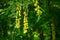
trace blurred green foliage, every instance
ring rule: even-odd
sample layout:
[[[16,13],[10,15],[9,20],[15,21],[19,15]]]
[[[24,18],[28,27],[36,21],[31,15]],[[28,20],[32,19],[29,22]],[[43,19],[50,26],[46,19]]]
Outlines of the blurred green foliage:
[[[59,33],[60,29],[60,18],[59,20],[60,14],[60,1],[58,0],[38,0],[39,4],[38,4],[40,7],[41,12],[42,10],[42,15],[38,14],[37,16],[37,12],[33,9],[35,8],[34,5],[33,1],[31,0],[0,0],[0,40],[52,40],[53,39],[52,34],[53,30],[52,32],[52,28],[51,24],[53,23],[55,26],[54,25],[55,29],[54,30],[56,34],[55,36],[55,40],[60,40],[60,31]],[[16,12],[17,11],[16,8],[19,7],[21,6],[22,8],[21,14],[22,12],[21,16],[22,15],[20,22],[21,20],[21,25],[20,23],[21,27],[22,28],[17,29],[14,28],[15,24],[15,19],[17,15]],[[24,34],[22,29],[23,29],[23,22],[22,24],[23,20],[23,15],[24,17],[23,12],[24,12],[24,8],[28,9],[28,27],[30,28],[26,29],[29,31],[25,34]]]

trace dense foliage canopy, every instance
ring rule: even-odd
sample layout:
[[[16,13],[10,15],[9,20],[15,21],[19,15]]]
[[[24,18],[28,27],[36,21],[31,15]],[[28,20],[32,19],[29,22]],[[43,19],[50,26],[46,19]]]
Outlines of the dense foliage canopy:
[[[0,0],[0,40],[60,40],[60,31],[59,33],[60,29],[60,18],[59,20],[60,14],[60,0]]]

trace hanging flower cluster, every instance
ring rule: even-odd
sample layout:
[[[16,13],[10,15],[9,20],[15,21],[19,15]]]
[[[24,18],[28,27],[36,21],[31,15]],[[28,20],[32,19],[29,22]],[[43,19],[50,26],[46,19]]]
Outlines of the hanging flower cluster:
[[[15,28],[20,28],[20,21],[21,17],[20,19],[21,13],[21,7],[17,7],[17,11],[16,15],[17,13],[16,17],[16,21]]]
[[[24,33],[26,33],[28,28],[28,16],[27,18],[28,15],[26,11],[24,11],[24,28],[23,29]]]
[[[40,14],[41,16],[42,12],[40,9],[41,9],[39,5],[37,4],[39,4],[38,0],[33,0],[33,2],[35,7],[34,10],[38,13],[36,14]]]

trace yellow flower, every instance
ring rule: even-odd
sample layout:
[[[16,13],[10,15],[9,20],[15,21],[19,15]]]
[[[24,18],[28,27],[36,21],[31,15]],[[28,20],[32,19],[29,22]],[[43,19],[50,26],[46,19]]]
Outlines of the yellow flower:
[[[28,30],[24,30],[24,33],[28,32],[26,31]]]
[[[38,4],[37,8],[40,9],[40,6]]]
[[[35,12],[36,11],[39,9],[35,8]]]
[[[28,27],[28,23],[24,23],[24,28],[25,26]]]
[[[37,3],[35,3],[34,5],[36,8],[37,4]]]
[[[29,15],[24,11],[23,15],[24,13],[24,17],[25,16]]]
[[[36,4],[38,4],[38,0],[36,0]]]
[[[20,20],[18,19],[17,18],[15,28],[20,28]]]
[[[43,13],[41,12],[43,11],[39,10],[36,12],[41,15]]]

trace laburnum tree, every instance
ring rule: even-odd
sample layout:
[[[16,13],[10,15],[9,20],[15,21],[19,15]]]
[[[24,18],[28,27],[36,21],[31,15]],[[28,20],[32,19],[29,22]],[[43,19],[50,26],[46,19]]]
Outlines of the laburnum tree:
[[[60,31],[59,33],[60,29],[60,18],[59,20],[60,14],[60,1],[58,0],[0,0],[0,40],[60,40]]]

